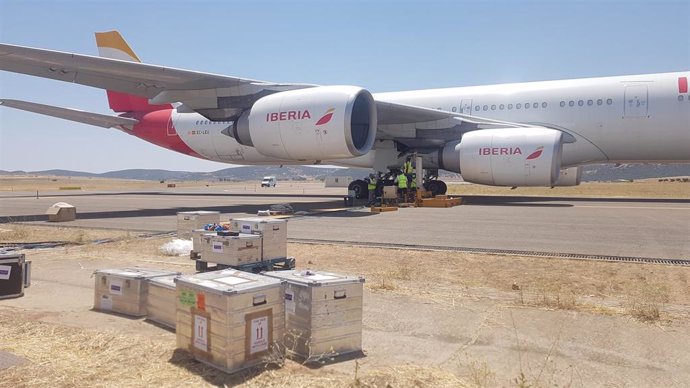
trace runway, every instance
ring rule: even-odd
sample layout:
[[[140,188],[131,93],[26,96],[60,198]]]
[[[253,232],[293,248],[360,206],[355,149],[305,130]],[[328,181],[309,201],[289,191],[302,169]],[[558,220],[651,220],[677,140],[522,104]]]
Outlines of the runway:
[[[0,222],[15,222],[46,223],[45,210],[55,202],[66,202],[78,207],[77,221],[58,224],[64,226],[122,229],[165,232],[176,230],[176,213],[180,211],[207,210],[221,211],[223,221],[233,217],[251,216],[273,204],[290,202],[296,211],[307,213],[290,219],[288,230],[288,238],[428,245],[447,247],[463,247],[602,255],[690,259],[690,199],[651,199],[532,197],[501,197],[467,196],[462,206],[446,209],[424,208],[402,208],[395,212],[372,214],[365,208],[343,208],[342,196],[330,188],[318,192],[302,193],[285,192],[225,193],[197,191],[183,192],[136,192],[52,193],[36,198],[29,193],[5,193],[0,195]]]

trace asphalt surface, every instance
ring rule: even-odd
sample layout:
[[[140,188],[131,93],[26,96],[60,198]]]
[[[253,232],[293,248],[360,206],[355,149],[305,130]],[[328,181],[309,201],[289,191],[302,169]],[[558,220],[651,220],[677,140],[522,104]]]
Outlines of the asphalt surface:
[[[467,197],[464,205],[449,209],[426,208],[403,208],[393,212],[372,215],[367,208],[343,208],[342,196],[329,189],[314,193],[287,193],[263,191],[255,193],[179,192],[144,192],[44,193],[38,198],[32,193],[0,193],[0,222],[17,222],[46,223],[45,209],[57,202],[66,202],[77,207],[77,220],[59,224],[65,226],[125,229],[147,231],[176,231],[176,213],[180,211],[213,210],[222,212],[221,220],[245,216],[254,216],[258,210],[266,210],[271,204],[290,203],[296,211],[310,214],[291,218],[288,229],[289,238],[428,245],[458,247],[524,250],[568,253],[690,259],[690,200],[644,199],[608,199],[540,197]]]

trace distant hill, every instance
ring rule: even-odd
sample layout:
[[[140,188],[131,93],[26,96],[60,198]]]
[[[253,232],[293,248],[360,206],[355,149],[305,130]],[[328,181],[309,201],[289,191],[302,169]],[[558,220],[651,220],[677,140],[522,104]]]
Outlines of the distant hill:
[[[357,179],[364,178],[373,170],[357,168],[348,169],[330,168],[319,168],[308,166],[244,166],[224,169],[212,172],[192,172],[151,169],[132,169],[108,172],[100,174],[56,169],[51,170],[24,172],[26,171],[8,171],[0,170],[0,175],[18,175],[94,177],[142,180],[165,180],[208,181],[216,180],[237,181],[244,181],[259,180],[264,176],[276,176],[278,180],[290,180],[323,179],[327,176],[335,175],[340,176],[349,176]],[[616,166],[608,164],[598,164],[585,167],[583,173],[583,181],[608,181],[620,179],[638,179],[683,176],[690,176],[690,164],[627,164]],[[441,171],[441,178],[456,178],[460,175]]]

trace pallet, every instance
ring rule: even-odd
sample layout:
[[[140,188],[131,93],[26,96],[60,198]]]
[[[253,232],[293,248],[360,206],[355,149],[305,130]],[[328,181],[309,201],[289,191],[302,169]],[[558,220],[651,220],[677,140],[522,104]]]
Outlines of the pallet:
[[[296,264],[294,257],[286,257],[273,259],[233,266],[208,262],[203,260],[199,252],[191,251],[190,254],[190,258],[196,261],[196,272],[206,272],[227,269],[234,269],[246,272],[257,273],[264,271],[273,271],[294,269]],[[209,266],[209,264],[215,264],[215,266]]]
[[[445,195],[437,195],[435,198],[422,199],[419,204],[420,207],[424,207],[445,208],[457,206],[462,204],[462,198],[452,198]]]
[[[381,207],[372,206],[370,209],[371,213],[380,213],[384,212],[397,211],[398,209],[397,207],[387,206],[379,206]]]

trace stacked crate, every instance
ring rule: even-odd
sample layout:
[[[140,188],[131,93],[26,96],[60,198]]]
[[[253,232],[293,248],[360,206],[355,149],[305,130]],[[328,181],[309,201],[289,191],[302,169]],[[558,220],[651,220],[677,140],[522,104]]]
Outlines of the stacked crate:
[[[286,329],[285,344],[287,351],[308,361],[317,361],[323,358],[361,351],[362,345],[363,289],[364,278],[319,271],[302,271],[293,270],[267,272],[263,275],[286,281],[285,292]]]
[[[147,312],[148,279],[164,276],[177,275],[181,273],[171,271],[140,268],[125,268],[121,269],[112,269],[98,270],[94,272],[95,278],[95,286],[94,309],[104,311],[114,312],[137,317],[145,316]]]
[[[230,223],[231,230],[235,232],[256,234],[262,236],[262,260],[270,260],[287,257],[287,219],[282,219],[259,217],[251,217],[247,218],[240,218],[232,219]]]
[[[175,280],[180,275],[171,275],[158,277],[147,279],[148,287],[148,294],[146,299],[147,313],[147,319],[172,329],[175,329],[176,317],[176,289]]]
[[[230,373],[273,360],[282,359],[283,352],[278,343],[282,342],[285,327],[283,298],[284,282],[278,279],[235,270],[221,270],[189,276],[184,276],[176,279],[177,293],[177,318],[176,323],[177,347],[188,351],[198,360]]]
[[[226,232],[230,235],[220,235],[216,232],[202,233],[193,239],[193,247],[194,251],[199,253],[204,261],[231,266],[237,266],[262,261],[262,236],[253,234],[237,233]]]
[[[181,239],[188,239],[192,238],[192,231],[203,228],[206,224],[220,223],[220,212],[216,211],[192,211],[188,212],[177,212],[177,236]]]

